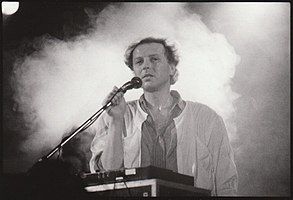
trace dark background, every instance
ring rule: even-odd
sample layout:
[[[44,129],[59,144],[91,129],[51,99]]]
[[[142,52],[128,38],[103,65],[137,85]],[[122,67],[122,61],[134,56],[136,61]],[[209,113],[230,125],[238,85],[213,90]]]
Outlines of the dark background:
[[[281,29],[277,26],[270,31],[266,30],[267,37],[263,43],[259,40],[255,43],[254,38],[243,44],[237,34],[233,33],[233,26],[231,26],[222,19],[214,19],[212,13],[217,4],[194,3],[189,6],[190,10],[202,16],[202,20],[211,30],[224,34],[241,57],[241,63],[237,66],[232,85],[233,90],[242,96],[235,101],[237,134],[240,138],[231,144],[235,150],[235,159],[239,175],[239,194],[246,196],[288,196],[290,192],[290,130],[289,126],[290,112],[289,96],[290,84],[289,30],[290,18],[286,8],[284,16],[280,18],[280,23],[286,23],[286,27]],[[83,8],[93,8],[100,12],[109,3],[90,3],[32,2],[20,3],[19,11],[10,16],[2,16],[2,60],[3,64],[2,71],[2,127],[3,171],[7,174],[16,174],[27,170],[28,162],[21,159],[23,154],[17,147],[25,138],[24,134],[19,133],[27,130],[22,118],[22,114],[18,112],[13,97],[13,92],[10,81],[15,59],[30,53],[36,50],[32,42],[37,38],[46,35],[65,40],[83,33],[90,28],[89,20]],[[269,54],[264,49],[273,49],[276,42],[284,47],[276,54]],[[239,154],[236,147],[245,146]],[[223,24],[216,27],[215,20]],[[269,65],[262,64],[264,58]]]

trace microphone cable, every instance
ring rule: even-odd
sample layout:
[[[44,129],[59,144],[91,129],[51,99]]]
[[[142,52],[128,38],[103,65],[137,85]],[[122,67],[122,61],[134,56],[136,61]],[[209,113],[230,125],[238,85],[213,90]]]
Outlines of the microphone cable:
[[[126,181],[122,181],[124,184],[128,192],[130,198],[131,196],[132,198],[131,189],[127,186]]]

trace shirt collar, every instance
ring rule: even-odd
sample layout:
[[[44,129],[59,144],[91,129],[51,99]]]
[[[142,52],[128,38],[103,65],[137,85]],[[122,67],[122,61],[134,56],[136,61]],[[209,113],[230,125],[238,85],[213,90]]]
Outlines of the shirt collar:
[[[174,100],[174,104],[172,108],[173,110],[177,105],[181,112],[184,109],[185,105],[184,99],[183,101],[179,93],[175,90],[171,90],[171,92],[170,93]],[[147,112],[147,102],[144,96],[144,93],[139,99],[139,101],[140,105],[144,112]]]

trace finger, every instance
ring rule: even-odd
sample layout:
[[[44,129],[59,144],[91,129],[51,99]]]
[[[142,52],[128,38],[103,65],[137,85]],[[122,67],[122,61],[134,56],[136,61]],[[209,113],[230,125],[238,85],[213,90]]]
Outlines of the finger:
[[[118,101],[121,101],[122,97],[123,99],[124,93],[123,92],[119,92],[115,95],[114,99]]]
[[[111,107],[107,107],[105,111],[108,112],[113,108]]]
[[[113,98],[111,102],[115,105],[117,105],[121,103],[122,101],[123,99],[124,101],[124,96],[123,98],[124,94],[123,92],[118,92]]]
[[[116,97],[115,95],[111,101],[114,105],[118,105],[120,103],[121,97],[120,97],[116,95]]]
[[[112,90],[106,97],[103,102],[103,104],[105,104],[110,101],[115,94],[118,90],[118,89],[115,85]]]
[[[111,98],[111,97],[117,93],[118,89],[114,88],[109,94],[108,96]]]
[[[122,92],[118,92],[118,94],[117,92],[114,98],[117,99],[121,99],[123,97],[123,93]]]
[[[115,94],[116,96],[117,91],[118,93],[118,88],[115,86],[114,86],[112,91],[111,92],[109,96],[110,96],[111,99]]]
[[[113,94],[114,93],[118,91],[118,89],[115,85],[112,90]]]
[[[117,104],[119,101],[119,96],[116,95],[118,94],[114,94],[109,100],[110,101],[114,104]]]

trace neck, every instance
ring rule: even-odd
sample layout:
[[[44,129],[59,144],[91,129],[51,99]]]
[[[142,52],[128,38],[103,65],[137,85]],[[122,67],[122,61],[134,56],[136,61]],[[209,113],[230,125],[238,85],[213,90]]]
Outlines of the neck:
[[[153,106],[154,107],[158,107],[167,106],[167,104],[169,104],[172,99],[172,97],[170,93],[170,86],[166,86],[168,87],[161,88],[160,90],[151,92],[144,91],[144,96],[147,102]]]

